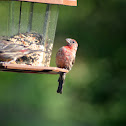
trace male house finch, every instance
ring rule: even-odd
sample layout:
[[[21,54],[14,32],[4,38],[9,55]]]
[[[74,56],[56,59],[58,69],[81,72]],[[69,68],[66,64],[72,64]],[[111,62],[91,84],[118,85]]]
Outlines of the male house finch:
[[[58,51],[56,55],[56,63],[57,67],[62,68],[64,68],[68,70],[72,70],[71,69],[75,61],[76,53],[78,45],[76,41],[74,39],[68,38],[66,39],[67,45],[62,47],[58,50]],[[63,94],[62,93],[62,89],[66,74],[62,72],[61,71],[60,76],[58,80],[59,84],[57,91],[57,93]]]
[[[25,55],[31,53],[38,51],[41,51],[39,50],[33,50],[29,49],[23,45],[18,44],[14,43],[10,42],[12,41],[1,40],[0,43],[0,62],[9,62],[16,61],[16,59]]]

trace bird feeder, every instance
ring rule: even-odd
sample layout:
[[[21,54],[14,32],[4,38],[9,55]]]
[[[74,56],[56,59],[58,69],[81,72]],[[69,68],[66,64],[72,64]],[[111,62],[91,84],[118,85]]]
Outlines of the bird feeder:
[[[56,28],[58,16],[58,11],[59,5],[63,5],[76,6],[78,1],[74,0],[6,0],[4,1],[0,1],[0,41],[4,40],[12,43],[22,45],[29,49],[34,50],[38,50],[38,53],[37,51],[33,53],[25,55],[16,59],[16,61],[9,63],[5,62],[1,62],[0,65],[0,70],[3,71],[21,72],[26,73],[43,73],[56,74],[60,72],[68,72],[67,70],[55,67],[50,67],[51,54],[52,52],[55,35]]]

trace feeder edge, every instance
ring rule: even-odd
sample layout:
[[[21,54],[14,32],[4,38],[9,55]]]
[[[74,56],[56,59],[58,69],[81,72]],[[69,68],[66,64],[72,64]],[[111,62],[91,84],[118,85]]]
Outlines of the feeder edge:
[[[44,3],[55,4],[65,5],[72,6],[77,6],[77,0],[13,0],[16,1],[21,1],[34,2]]]

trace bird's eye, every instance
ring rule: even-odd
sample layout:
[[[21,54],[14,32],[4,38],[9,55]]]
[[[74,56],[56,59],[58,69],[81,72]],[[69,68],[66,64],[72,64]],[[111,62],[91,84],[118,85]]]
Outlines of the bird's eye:
[[[74,43],[75,43],[75,41],[71,42]]]

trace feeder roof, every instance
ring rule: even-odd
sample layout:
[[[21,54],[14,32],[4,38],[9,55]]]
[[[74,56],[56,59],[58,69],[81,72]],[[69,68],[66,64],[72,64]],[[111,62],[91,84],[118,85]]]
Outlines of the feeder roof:
[[[35,2],[43,3],[56,4],[66,5],[71,6],[77,6],[77,0],[19,0],[17,1],[22,1]]]

